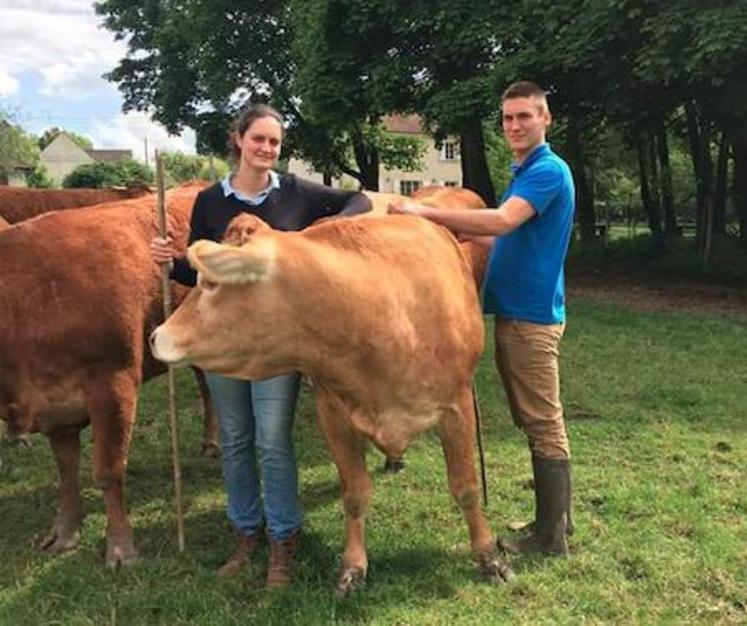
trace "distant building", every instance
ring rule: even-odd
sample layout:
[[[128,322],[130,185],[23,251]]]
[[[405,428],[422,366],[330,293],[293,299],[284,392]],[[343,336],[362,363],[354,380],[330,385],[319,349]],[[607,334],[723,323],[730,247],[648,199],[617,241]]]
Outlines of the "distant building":
[[[421,187],[431,185],[460,186],[462,177],[459,144],[457,139],[447,138],[438,149],[434,140],[424,131],[421,119],[416,115],[393,115],[384,117],[383,123],[386,130],[390,133],[420,137],[427,145],[422,159],[422,168],[417,171],[392,170],[381,167],[379,182],[379,191],[409,195]],[[312,165],[297,159],[290,159],[287,170],[304,178],[321,182],[323,178],[322,174],[313,170]],[[357,181],[344,175],[341,180],[334,180],[334,186],[357,188]]]
[[[40,160],[46,169],[50,178],[57,184],[61,184],[65,177],[80,165],[89,164],[98,161],[114,162],[126,158],[132,158],[132,151],[125,149],[85,149],[80,146],[65,132],[61,132],[41,151]]]

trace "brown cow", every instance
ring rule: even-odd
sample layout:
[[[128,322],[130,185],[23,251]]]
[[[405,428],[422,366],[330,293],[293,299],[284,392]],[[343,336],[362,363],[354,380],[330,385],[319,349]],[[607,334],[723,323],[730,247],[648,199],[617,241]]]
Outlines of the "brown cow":
[[[140,186],[123,189],[37,189],[6,186],[0,186],[0,217],[9,223],[14,224],[38,215],[57,210],[69,209],[141,197],[151,192],[147,186]]]
[[[103,490],[107,515],[107,563],[112,566],[131,563],[137,556],[124,504],[123,484],[139,384],[164,369],[144,346],[149,333],[162,319],[160,273],[150,256],[149,243],[157,229],[152,196],[113,204],[47,214],[15,225],[0,234],[0,417],[7,422],[11,437],[40,431],[48,437],[58,465],[60,480],[60,511],[41,548],[56,554],[77,545],[82,514],[78,480],[79,431],[90,422],[93,430],[93,477]],[[187,186],[168,193],[170,227],[177,243],[185,247],[192,204],[201,187]],[[183,298],[186,289],[175,295]]]
[[[481,571],[493,581],[510,576],[510,568],[497,557],[494,541],[480,506],[473,456],[475,425],[471,380],[483,346],[483,322],[470,266],[455,238],[445,229],[423,219],[398,216],[376,217],[365,216],[329,221],[298,232],[275,232],[253,215],[237,216],[228,229],[224,244],[202,241],[191,245],[188,258],[200,273],[200,283],[173,315],[151,335],[151,343],[156,357],[172,363],[189,363],[244,379],[262,378],[290,371],[301,371],[313,380],[319,423],[341,478],[345,516],[346,542],[337,590],[345,594],[365,579],[368,564],[364,536],[364,522],[372,485],[365,465],[364,438],[368,438],[389,457],[401,457],[413,437],[435,426],[445,453],[450,488],[467,521],[473,553]],[[433,363],[449,363],[447,368],[433,368]]]
[[[121,203],[125,199],[135,198],[150,194],[148,186],[141,185],[122,189],[84,189],[54,190],[5,187],[0,187],[0,214],[4,212],[12,217],[15,224],[52,211],[81,208],[85,206],[106,206],[117,201],[124,210],[129,210],[128,203]],[[209,389],[203,372],[195,367],[194,372],[203,407],[203,431],[202,452],[215,458],[219,453],[217,417],[211,402]],[[0,232],[12,225],[0,215]],[[185,295],[184,287],[174,284],[175,289],[180,292],[180,299]],[[198,185],[202,187],[206,183],[193,181],[184,186]]]

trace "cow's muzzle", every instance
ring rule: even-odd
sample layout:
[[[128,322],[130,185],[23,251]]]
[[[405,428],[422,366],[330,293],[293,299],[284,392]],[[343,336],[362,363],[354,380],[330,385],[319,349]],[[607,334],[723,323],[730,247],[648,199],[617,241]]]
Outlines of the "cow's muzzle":
[[[152,355],[157,359],[172,365],[180,365],[186,363],[186,358],[184,354],[174,346],[163,326],[158,326],[151,334],[149,338],[149,343]]]

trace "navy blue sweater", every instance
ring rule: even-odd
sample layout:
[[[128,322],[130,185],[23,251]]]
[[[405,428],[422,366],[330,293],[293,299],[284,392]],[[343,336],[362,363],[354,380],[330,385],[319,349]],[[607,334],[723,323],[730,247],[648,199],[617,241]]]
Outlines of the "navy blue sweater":
[[[241,201],[233,195],[225,197],[221,184],[217,183],[199,193],[195,201],[191,218],[189,244],[200,239],[221,240],[230,221],[241,213],[254,214],[276,230],[291,231],[302,230],[318,219],[336,215],[352,215],[369,211],[371,207],[369,199],[363,193],[332,188],[301,179],[291,174],[280,176],[280,186],[270,192],[265,201],[256,206]],[[196,285],[196,274],[185,257],[175,259],[171,277],[181,284],[192,286]]]

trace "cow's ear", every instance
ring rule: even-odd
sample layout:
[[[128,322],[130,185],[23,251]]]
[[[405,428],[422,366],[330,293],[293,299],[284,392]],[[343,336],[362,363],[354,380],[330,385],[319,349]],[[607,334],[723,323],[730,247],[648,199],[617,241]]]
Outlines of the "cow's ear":
[[[187,253],[190,264],[207,280],[219,284],[240,284],[267,280],[272,273],[275,263],[275,247],[272,239],[266,239],[249,246],[239,247],[202,240],[196,242],[191,245]]]

